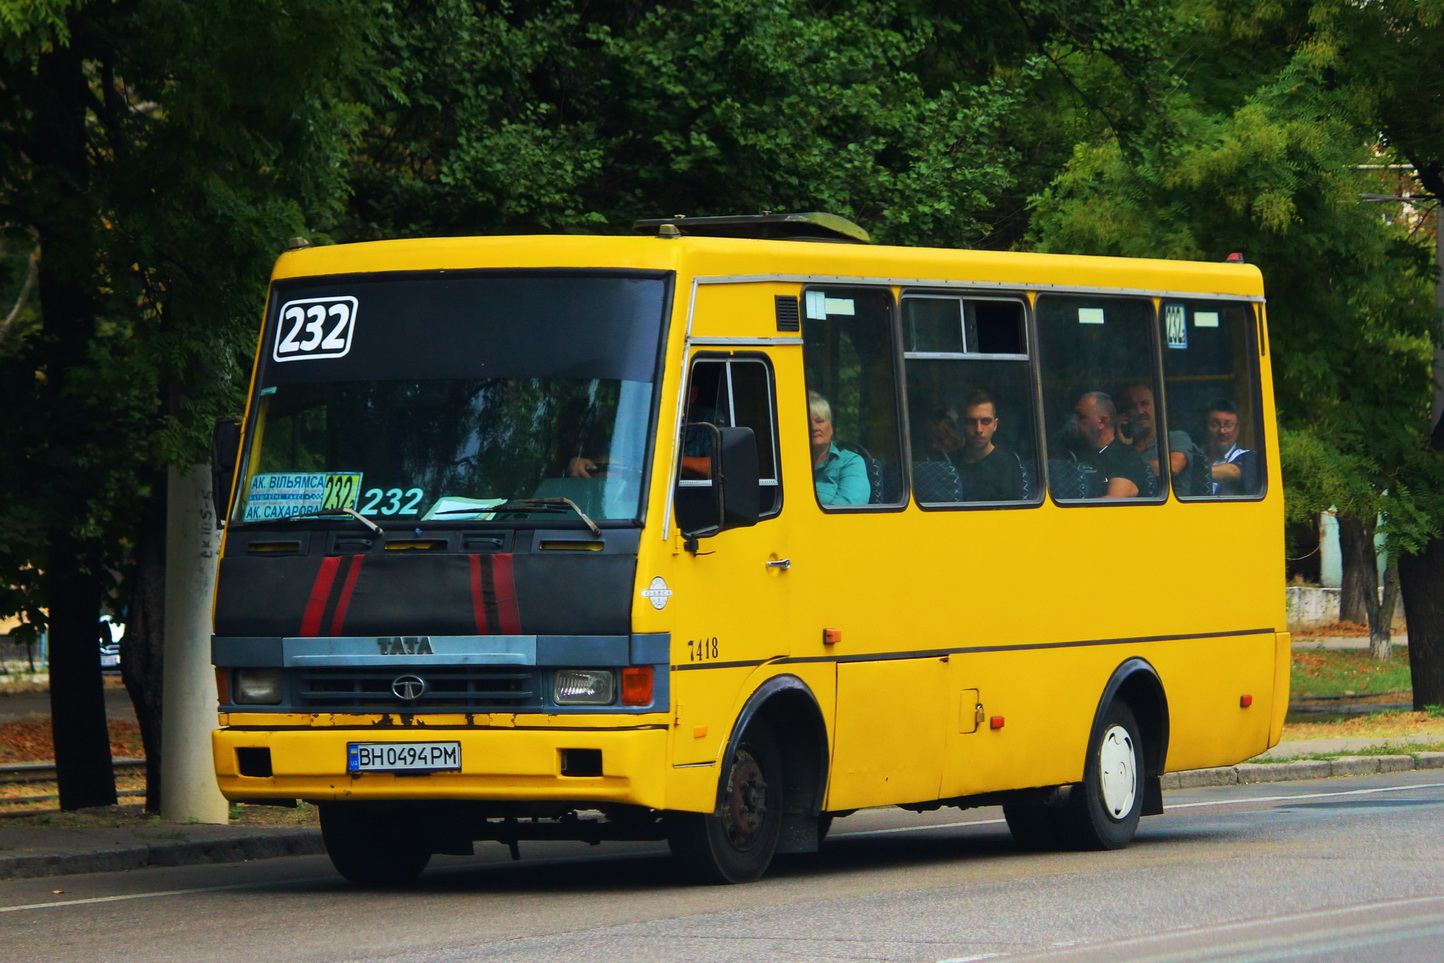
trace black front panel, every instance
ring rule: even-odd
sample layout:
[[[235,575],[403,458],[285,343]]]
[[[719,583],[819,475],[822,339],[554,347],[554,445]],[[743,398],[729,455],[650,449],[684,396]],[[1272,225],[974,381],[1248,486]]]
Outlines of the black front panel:
[[[221,560],[215,610],[215,634],[224,637],[403,636],[424,635],[624,635],[631,631],[630,612],[636,556],[605,554],[429,554],[379,551],[341,556],[228,556]]]
[[[591,275],[558,273],[436,272],[424,275],[364,275],[289,280],[276,283],[269,307],[259,382],[264,386],[401,379],[530,378],[595,378],[648,382],[653,378],[668,286],[665,275]],[[336,350],[327,350],[327,339],[335,340]],[[315,326],[307,315],[317,311]]]

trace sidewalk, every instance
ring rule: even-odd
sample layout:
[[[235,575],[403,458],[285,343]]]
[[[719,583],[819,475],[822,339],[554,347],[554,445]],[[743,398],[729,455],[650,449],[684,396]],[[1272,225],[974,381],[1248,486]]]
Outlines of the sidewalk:
[[[235,862],[283,856],[318,855],[325,851],[318,828],[270,828],[153,822],[140,826],[77,829],[0,819],[0,880],[115,871],[148,867]],[[1423,769],[1444,769],[1444,751],[1393,755],[1354,756],[1325,760],[1298,760],[1294,756],[1344,752],[1419,741],[1406,739],[1335,739],[1284,743],[1246,763],[1235,766],[1167,774],[1163,778],[1164,790],[1226,785],[1265,783]]]
[[[1376,774],[1386,772],[1435,769],[1444,769],[1444,751],[1426,751],[1394,755],[1349,755],[1323,760],[1298,758],[1312,755],[1354,752],[1377,748],[1421,743],[1418,737],[1371,739],[1330,739],[1282,743],[1249,761],[1238,765],[1165,774],[1162,778],[1163,790],[1242,784],[1250,784]]]
[[[319,829],[236,827],[217,825],[157,822],[142,827],[76,828],[0,824],[0,880],[129,870],[147,867],[238,862],[264,858],[320,854],[325,852]]]

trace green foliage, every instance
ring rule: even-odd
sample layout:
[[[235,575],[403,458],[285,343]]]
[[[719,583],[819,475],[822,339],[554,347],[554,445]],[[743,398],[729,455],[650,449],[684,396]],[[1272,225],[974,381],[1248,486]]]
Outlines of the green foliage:
[[[24,610],[40,625],[40,582],[56,532],[100,549],[80,565],[105,578],[124,571],[144,495],[158,467],[203,461],[213,418],[239,409],[269,262],[306,220],[337,209],[345,189],[345,150],[358,114],[350,104],[366,62],[366,5],[350,0],[207,0],[134,0],[126,2],[8,4],[0,20],[0,228],[7,251],[38,251],[40,274],[29,331],[0,342],[0,448],[8,455],[0,465],[0,611]],[[20,275],[7,269],[2,290],[18,297]]]
[[[996,18],[977,32],[927,4],[874,0],[828,5],[792,0],[763,4],[742,0],[655,4],[543,2],[478,5],[447,1],[401,7],[384,49],[396,94],[378,110],[353,166],[353,216],[337,232],[354,237],[394,234],[622,229],[638,216],[823,209],[864,221],[879,241],[966,245],[987,231],[983,218],[1008,181],[1014,156],[999,134],[1042,69],[1017,15],[1004,4],[986,5]]]
[[[29,56],[33,52],[65,44],[70,39],[69,17],[72,10],[83,5],[85,0],[8,0],[0,5],[0,57],[7,59]]]

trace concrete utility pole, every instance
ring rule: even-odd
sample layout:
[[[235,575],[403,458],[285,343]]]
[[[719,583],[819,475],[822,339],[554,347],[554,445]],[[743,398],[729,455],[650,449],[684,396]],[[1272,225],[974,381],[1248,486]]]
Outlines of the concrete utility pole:
[[[212,761],[211,734],[216,725],[217,691],[209,653],[212,630],[212,602],[220,540],[211,494],[212,481],[209,465],[196,465],[183,473],[173,466],[169,470],[163,661],[161,811],[165,819],[181,822],[228,823],[230,807],[217,788]]]

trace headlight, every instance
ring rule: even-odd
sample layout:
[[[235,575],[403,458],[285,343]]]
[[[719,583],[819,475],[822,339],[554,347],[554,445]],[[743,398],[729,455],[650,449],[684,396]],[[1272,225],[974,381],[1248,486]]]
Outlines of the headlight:
[[[282,701],[283,687],[281,670],[273,668],[265,669],[239,669],[234,672],[234,699],[237,704],[278,704]]]
[[[603,705],[610,704],[615,700],[616,684],[615,674],[611,670],[558,669],[554,674],[554,702],[559,705]]]

